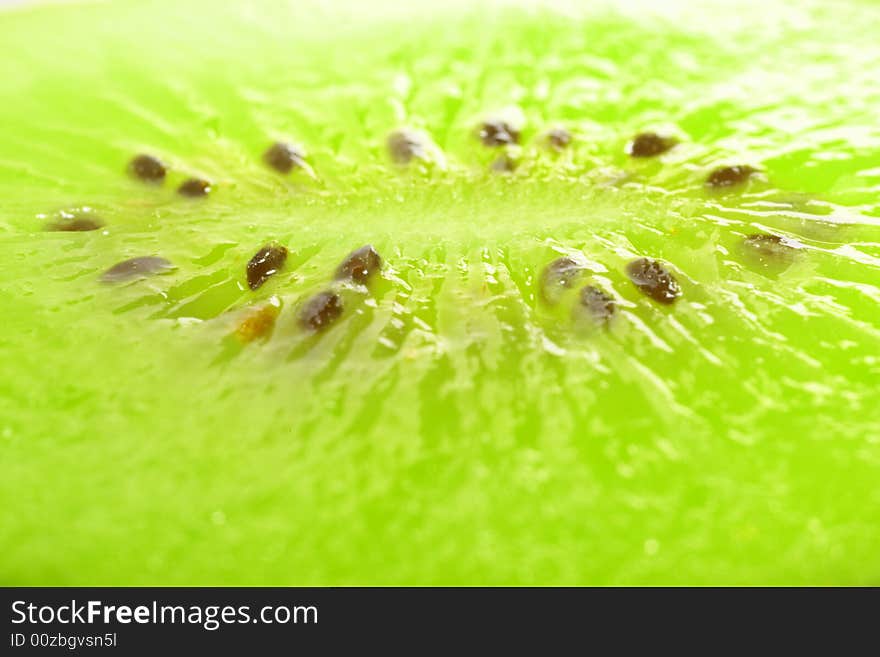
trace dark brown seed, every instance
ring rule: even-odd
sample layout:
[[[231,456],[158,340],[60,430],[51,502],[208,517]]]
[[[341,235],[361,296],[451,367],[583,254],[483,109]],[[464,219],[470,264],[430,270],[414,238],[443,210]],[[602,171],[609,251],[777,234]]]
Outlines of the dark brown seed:
[[[494,147],[519,143],[520,137],[520,132],[505,121],[500,121],[494,120],[485,122],[479,128],[479,136],[483,144],[490,147]]]
[[[732,166],[722,167],[713,170],[707,178],[706,185],[713,188],[724,188],[736,186],[743,184],[750,178],[752,174],[757,173],[757,169],[747,165],[736,165]]]
[[[330,291],[325,291],[316,295],[307,301],[300,310],[299,317],[300,325],[304,328],[315,331],[323,330],[337,319],[342,314],[343,308],[342,300],[338,295]]]
[[[398,164],[406,164],[415,159],[426,160],[427,156],[426,148],[423,140],[418,134],[406,129],[401,129],[391,132],[387,139],[387,146],[391,159]]]
[[[104,223],[97,217],[80,214],[74,214],[66,212],[62,212],[58,221],[48,225],[45,229],[53,231],[74,232],[81,232],[97,230],[103,227]]]
[[[771,234],[752,234],[747,236],[743,240],[743,244],[749,253],[756,256],[763,261],[769,261],[781,263],[790,262],[797,247],[789,241],[779,235]]]
[[[141,180],[148,182],[158,183],[164,180],[166,173],[166,166],[159,160],[151,155],[141,154],[132,159],[129,165],[129,169],[132,174]]]
[[[105,282],[121,282],[143,277],[164,272],[173,269],[172,263],[165,259],[160,257],[150,256],[138,257],[123,261],[115,265],[103,273],[101,280]]]
[[[570,257],[560,257],[547,265],[542,272],[541,281],[541,294],[545,301],[551,304],[558,303],[564,290],[572,287],[573,281],[583,272],[583,267]]]
[[[641,258],[631,262],[627,265],[626,272],[630,279],[642,293],[660,303],[667,304],[672,304],[681,294],[680,286],[669,270],[658,261],[645,258]]]
[[[547,133],[547,142],[551,148],[558,151],[562,151],[569,146],[572,140],[572,136],[569,131],[563,128],[554,128]]]
[[[197,178],[191,178],[184,181],[177,190],[181,195],[193,198],[204,197],[210,193],[212,186],[210,182],[206,180]]]
[[[304,155],[291,145],[283,142],[276,142],[265,152],[263,157],[265,162],[271,167],[281,173],[288,173],[295,167],[302,167],[304,164]]]
[[[366,284],[374,273],[378,272],[382,265],[381,257],[372,245],[366,245],[349,254],[336,270],[335,276],[336,280],[344,280],[349,279],[362,284]]]
[[[271,276],[282,268],[287,257],[288,253],[287,249],[283,246],[275,244],[269,244],[260,249],[251,259],[248,263],[246,269],[248,284],[250,289],[254,290],[258,288]]]
[[[601,323],[606,323],[612,318],[616,311],[616,301],[602,289],[589,285],[582,288],[580,292],[580,305],[585,308],[593,319]]]
[[[503,154],[494,161],[491,166],[492,171],[500,173],[512,173],[518,167],[518,162],[507,154]]]
[[[662,136],[652,132],[645,132],[635,136],[632,141],[628,144],[627,151],[630,156],[640,158],[653,157],[666,152],[672,148],[678,143],[675,138]]]

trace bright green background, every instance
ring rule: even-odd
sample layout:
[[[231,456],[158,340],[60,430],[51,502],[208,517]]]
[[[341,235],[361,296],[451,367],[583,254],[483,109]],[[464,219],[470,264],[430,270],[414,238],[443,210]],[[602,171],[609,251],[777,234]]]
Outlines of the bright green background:
[[[0,584],[539,584],[880,583],[880,310],[880,86],[880,7],[871,2],[749,2],[552,5],[441,3],[436,7],[395,8],[393,3],[259,3],[173,2],[163,0],[23,9],[0,16]],[[537,302],[538,272],[560,253],[588,262],[592,279],[619,298],[621,315],[609,331],[596,331]],[[369,241],[385,256],[386,269],[370,293],[345,289],[346,315],[325,335],[309,339],[295,325],[297,304],[325,286],[345,253]],[[522,165],[512,177],[488,174],[491,155],[473,137],[474,124],[495,113],[513,112],[525,122]],[[685,297],[663,309],[637,293],[621,272],[636,255],[663,258],[677,271]],[[388,131],[405,123],[427,131],[444,155],[446,166],[400,171],[388,163],[383,144]],[[273,295],[285,302],[272,340],[235,350],[225,338],[246,306]],[[759,268],[739,251],[742,235],[769,230],[799,242],[797,261],[785,270]],[[99,273],[125,257],[160,254],[178,265],[172,274],[123,286],[100,285]],[[279,239],[292,251],[286,269],[254,294],[244,287],[244,263],[267,239]],[[259,154],[277,137],[303,145],[316,174],[282,178],[262,165]],[[684,143],[659,161],[630,162],[622,150],[628,137],[643,128],[673,131]],[[758,165],[766,177],[731,195],[708,195],[701,184],[714,165]],[[125,162],[140,150],[159,154],[173,169],[163,188],[147,188],[124,176]],[[106,219],[105,231],[71,234],[41,230],[57,210],[86,205]],[[208,176],[218,187],[203,203],[174,198],[175,184],[191,173]],[[576,145],[558,157],[540,149],[540,133],[558,123],[575,133]]]

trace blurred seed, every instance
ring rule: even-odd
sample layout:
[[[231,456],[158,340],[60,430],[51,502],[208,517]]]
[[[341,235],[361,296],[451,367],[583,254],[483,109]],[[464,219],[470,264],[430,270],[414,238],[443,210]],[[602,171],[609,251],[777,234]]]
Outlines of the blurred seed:
[[[100,279],[105,282],[121,282],[144,277],[165,272],[173,269],[173,264],[164,258],[153,256],[146,256],[129,259],[118,263],[104,272]]]
[[[499,173],[510,173],[514,172],[518,165],[518,162],[514,158],[507,154],[503,154],[494,160],[491,166],[492,171]]]
[[[574,281],[583,271],[583,266],[570,257],[560,257],[547,265],[544,269],[541,276],[541,296],[547,303],[554,304],[558,303],[565,289],[571,288]]]
[[[718,168],[712,171],[707,178],[706,185],[712,188],[726,188],[744,184],[753,174],[758,172],[758,170],[748,165],[736,165],[734,166],[727,166]]]
[[[580,304],[590,315],[594,320],[600,323],[607,323],[613,317],[616,312],[616,304],[615,299],[598,287],[587,285],[582,288],[580,292]]]
[[[62,211],[59,215],[58,220],[46,226],[46,230],[52,231],[71,232],[82,232],[98,230],[104,226],[103,222],[99,217],[85,213]]]
[[[268,302],[251,309],[238,324],[235,330],[235,334],[239,341],[246,344],[258,339],[263,339],[269,337],[274,329],[275,323],[281,309],[281,301],[276,297],[272,297]]]
[[[478,134],[483,144],[490,147],[494,147],[513,144],[518,144],[520,139],[520,132],[515,128],[506,122],[498,120],[485,121],[481,126]]]
[[[675,138],[662,136],[652,132],[646,132],[636,135],[627,147],[627,153],[633,157],[641,158],[652,157],[659,155],[666,152],[675,146],[678,142]]]
[[[129,167],[131,174],[143,181],[155,183],[159,183],[164,180],[166,173],[166,167],[160,160],[153,156],[144,154],[140,154],[131,160]]]
[[[336,294],[330,291],[324,291],[314,296],[304,304],[299,313],[299,322],[302,327],[314,331],[319,331],[325,329],[342,315],[343,307],[341,298]]]
[[[187,197],[194,198],[203,197],[209,194],[212,188],[212,186],[210,182],[206,180],[197,178],[191,178],[184,181],[179,187],[177,191],[182,195]]]
[[[267,149],[263,156],[264,161],[271,167],[281,173],[288,173],[295,167],[303,167],[305,164],[305,159],[302,153],[290,144],[282,142],[276,142]]]
[[[426,146],[422,137],[417,133],[411,130],[405,129],[399,129],[390,133],[386,143],[391,159],[398,164],[406,164],[415,159],[425,160],[428,159]]]
[[[745,253],[766,267],[785,266],[791,264],[798,248],[794,243],[779,235],[758,233],[746,236],[742,242]]]
[[[546,136],[547,142],[550,147],[557,151],[562,151],[570,145],[572,141],[572,136],[570,132],[563,128],[555,128],[548,131]]]

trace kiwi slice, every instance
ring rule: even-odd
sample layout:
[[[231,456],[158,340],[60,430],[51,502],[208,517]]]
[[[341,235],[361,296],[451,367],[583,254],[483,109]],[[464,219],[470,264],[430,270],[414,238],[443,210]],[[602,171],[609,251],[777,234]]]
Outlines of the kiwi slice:
[[[880,583],[880,408],[876,401],[880,371],[880,126],[876,121],[879,6],[875,2],[801,3],[742,0],[724,3],[584,3],[578,8],[439,2],[232,3],[122,2],[23,7],[0,13],[0,84],[0,505],[4,513],[0,582],[7,584],[535,584]]]

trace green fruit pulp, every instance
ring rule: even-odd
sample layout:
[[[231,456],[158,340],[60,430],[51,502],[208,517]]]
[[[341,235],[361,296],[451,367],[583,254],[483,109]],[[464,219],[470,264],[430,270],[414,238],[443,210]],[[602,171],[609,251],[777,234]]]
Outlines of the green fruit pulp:
[[[880,583],[880,309],[880,86],[880,6],[867,2],[632,3],[616,6],[437,3],[437,7],[399,8],[390,3],[179,3],[164,0],[27,8],[0,14],[0,154],[0,584],[535,584]],[[618,317],[604,330],[540,301],[540,270],[562,254],[585,263],[585,277],[618,299]],[[370,289],[344,288],[345,314],[326,332],[310,336],[296,324],[297,308],[327,287],[346,253],[369,242],[386,262]],[[473,134],[481,119],[512,111],[524,124],[517,171],[506,176],[489,171],[500,150],[485,148]],[[662,307],[641,294],[625,276],[626,263],[639,256],[668,262],[684,290],[677,304]],[[385,151],[385,136],[403,125],[429,133],[445,161],[395,167]],[[228,337],[244,311],[274,295],[284,304],[271,338],[241,347]],[[120,260],[149,254],[169,259],[174,271],[126,284],[102,284],[99,275]],[[245,283],[245,263],[270,239],[290,249],[286,267],[254,292]],[[741,251],[743,236],[770,231],[799,245],[790,263],[756,262]],[[634,160],[624,153],[628,138],[646,128],[676,135],[682,143],[660,158]],[[260,155],[277,138],[304,147],[310,168],[283,176],[265,166]],[[714,194],[703,186],[709,171],[724,164],[751,164],[763,173],[744,187]],[[71,233],[44,231],[57,211],[85,205],[106,222],[99,232]],[[145,185],[125,175],[126,162],[140,151],[159,156],[170,168],[164,185]],[[215,183],[209,199],[184,199],[173,190],[190,175]],[[575,136],[561,154],[541,147],[541,134],[559,124]]]

